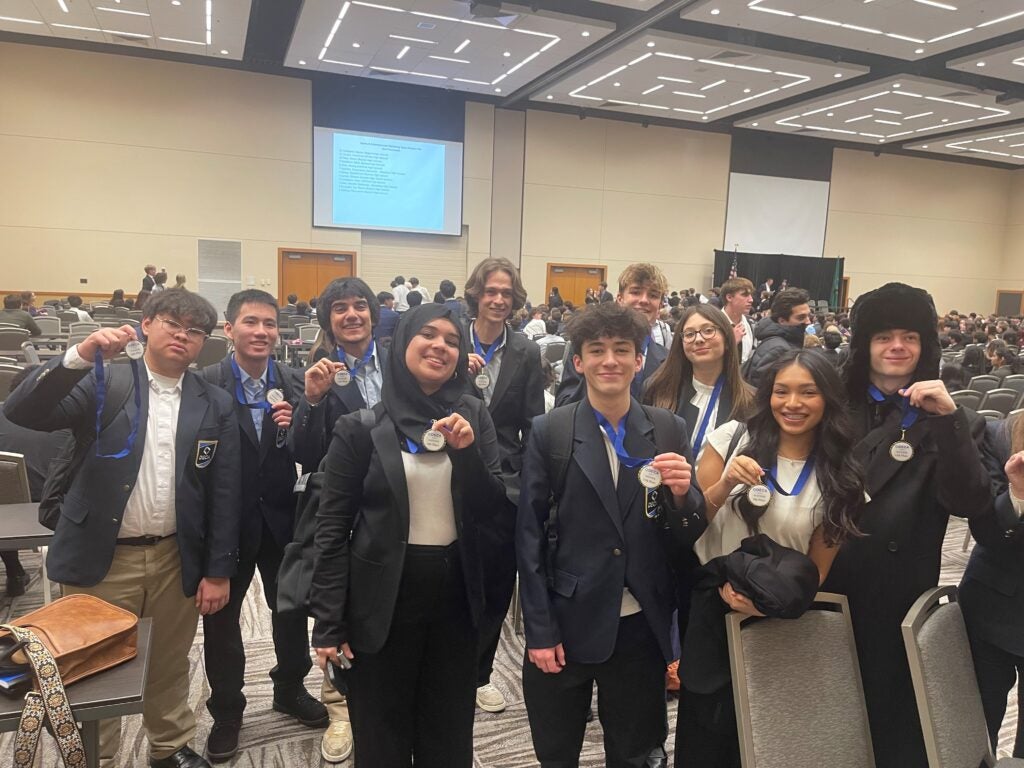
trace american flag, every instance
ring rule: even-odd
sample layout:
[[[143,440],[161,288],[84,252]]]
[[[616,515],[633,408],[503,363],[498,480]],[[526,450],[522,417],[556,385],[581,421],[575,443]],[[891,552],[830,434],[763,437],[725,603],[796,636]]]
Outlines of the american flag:
[[[738,275],[737,253],[734,250],[734,253],[729,273],[729,279],[735,279]]]

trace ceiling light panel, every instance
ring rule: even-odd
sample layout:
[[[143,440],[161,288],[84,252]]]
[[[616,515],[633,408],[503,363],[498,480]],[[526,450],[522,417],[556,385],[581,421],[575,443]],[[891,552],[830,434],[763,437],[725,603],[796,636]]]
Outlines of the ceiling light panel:
[[[532,13],[528,8],[503,3],[499,17],[474,16],[470,4],[451,0],[305,0],[285,61],[287,66],[405,82],[487,94],[510,93],[612,32],[613,25],[547,12]]]
[[[592,0],[606,5],[613,5],[634,10],[645,11],[649,10],[658,4],[661,0]]]
[[[968,157],[974,160],[986,160],[992,162],[1024,166],[1024,123],[1015,123],[989,129],[964,133],[938,140],[924,141],[906,145],[907,149],[935,154]]]
[[[693,122],[711,122],[835,83],[837,74],[848,80],[864,74],[868,69],[849,65],[837,66],[827,61],[774,53],[732,45],[727,47],[698,39],[659,33],[641,36],[627,46],[602,57],[564,80],[531,96],[533,100],[553,101],[582,108],[598,108]]]
[[[978,128],[989,123],[1001,123],[1024,117],[1024,104],[1009,106],[995,104],[995,93],[982,93],[952,84],[929,79],[897,76],[806,101],[783,110],[766,113],[735,123],[740,127],[873,144],[902,143],[930,135]]]
[[[948,62],[946,67],[962,71],[981,72],[987,76],[1020,83],[1024,83],[1024,43],[1017,43],[1003,46],[981,54],[977,54]],[[979,64],[984,66],[983,71],[979,69]]]
[[[177,7],[168,0],[12,0],[5,0],[0,6],[0,30],[44,36],[79,40],[241,60],[243,56],[252,0],[183,0]]]
[[[734,27],[911,60],[922,58],[1024,29],[1024,6],[1019,0],[852,0],[705,0],[685,9],[680,16],[686,19]]]

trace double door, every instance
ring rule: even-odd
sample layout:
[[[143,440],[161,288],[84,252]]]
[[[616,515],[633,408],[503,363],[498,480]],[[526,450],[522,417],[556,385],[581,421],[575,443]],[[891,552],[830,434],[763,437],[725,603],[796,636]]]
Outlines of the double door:
[[[533,301],[534,304],[547,303],[547,299],[551,292],[552,287],[557,287],[561,296],[564,301],[571,301],[575,307],[584,307],[587,288],[597,290],[598,284],[606,281],[606,267],[597,265],[548,264],[545,296],[540,300]]]
[[[282,306],[287,303],[286,298],[289,294],[295,294],[300,301],[308,301],[319,294],[328,283],[334,279],[355,276],[355,253],[313,250],[287,249],[281,248],[279,252],[279,290],[278,301]]]

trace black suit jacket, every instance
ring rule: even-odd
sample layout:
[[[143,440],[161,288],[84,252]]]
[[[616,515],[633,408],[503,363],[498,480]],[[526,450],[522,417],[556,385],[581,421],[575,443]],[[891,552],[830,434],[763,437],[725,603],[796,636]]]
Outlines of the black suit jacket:
[[[155,281],[153,277],[147,274],[145,274],[142,280],[141,290],[152,291],[155,285]]]
[[[293,417],[288,439],[290,449],[295,460],[301,464],[304,472],[316,472],[330,445],[332,431],[338,418],[367,407],[354,376],[351,382],[343,387],[333,383],[324,398],[315,406],[310,405],[303,394],[300,398]],[[389,351],[376,344],[376,358],[378,369],[383,372]],[[330,355],[323,350],[312,363]]]
[[[178,544],[181,558],[182,585],[185,596],[195,595],[201,577],[233,577],[237,566],[239,541],[240,497],[239,442],[238,424],[229,396],[189,370],[184,374],[176,434],[175,457],[175,500]],[[47,558],[47,569],[55,581],[76,586],[94,586],[105,578],[110,567],[125,507],[137,481],[146,435],[149,393],[145,367],[140,365],[141,406],[137,436],[132,451],[122,459],[99,458],[92,447],[66,494]],[[27,428],[48,431],[70,428],[78,440],[95,431],[96,378],[92,370],[65,369],[59,356],[32,374],[7,400],[3,410],[11,421]],[[107,453],[126,445],[136,407],[131,394],[120,412],[100,434],[100,444]],[[133,391],[131,366],[118,364],[107,366],[109,390]],[[200,460],[201,440],[216,444],[209,463]],[[117,407],[108,398],[107,407]]]
[[[671,495],[664,489],[665,517],[674,535],[673,547],[666,547],[668,532],[645,515],[645,495],[635,470],[621,465],[616,487],[613,483],[604,438],[590,405],[585,401],[576,409],[572,452],[558,509],[558,541],[553,578],[553,591],[549,591],[544,524],[549,516],[552,478],[548,474],[548,453],[556,437],[548,434],[549,415],[535,418],[526,454],[516,531],[516,544],[522,602],[528,648],[551,648],[562,642],[568,660],[584,663],[600,663],[612,656],[618,631],[623,588],[627,586],[638,601],[668,663],[673,657],[670,635],[675,586],[671,565],[676,551],[691,548],[706,527],[703,496],[694,482],[681,509],[670,505]],[[633,457],[655,456],[654,429],[642,408],[634,399],[627,417],[625,449]],[[677,416],[680,441],[677,452],[691,459],[685,426]]]
[[[316,620],[312,641],[315,647],[337,646],[347,640],[356,652],[378,652],[388,637],[402,574],[409,531],[410,497],[416,490],[407,488],[398,433],[381,403],[373,409],[376,424],[368,430],[357,413],[344,416],[337,422],[325,465],[324,485],[317,515],[314,570],[310,600],[311,611]],[[476,621],[483,609],[488,567],[480,552],[480,528],[487,525],[506,502],[499,474],[497,440],[487,411],[480,400],[465,394],[454,409],[469,421],[477,438],[472,446],[459,451],[446,448],[452,464],[452,493],[460,553],[470,611]]]
[[[567,342],[563,363],[562,377],[557,390],[555,405],[560,406],[581,401],[586,397],[586,382],[576,371],[572,361],[575,352],[572,344]],[[635,398],[639,398],[642,394],[644,381],[657,370],[669,354],[665,347],[652,340],[649,345],[643,368],[633,386],[632,393]]]
[[[259,440],[252,418],[252,410],[237,402],[235,379],[230,355],[219,362],[208,366],[200,372],[206,380],[228,393],[232,400],[240,430],[241,510],[240,559],[246,561],[255,557],[261,542],[264,520],[276,544],[281,551],[292,539],[295,507],[294,485],[297,477],[295,463],[287,444],[287,430],[279,430],[268,412],[262,411],[263,421]],[[273,360],[275,386],[282,390],[287,401],[296,406],[302,393],[303,382],[295,370]]]
[[[687,381],[683,387],[675,413],[684,418],[691,434],[699,427],[698,421],[699,409],[691,403],[696,391],[691,381]],[[723,385],[719,398],[717,412],[714,424],[709,424],[707,434],[730,420],[733,407],[731,399],[731,390],[727,385]]]

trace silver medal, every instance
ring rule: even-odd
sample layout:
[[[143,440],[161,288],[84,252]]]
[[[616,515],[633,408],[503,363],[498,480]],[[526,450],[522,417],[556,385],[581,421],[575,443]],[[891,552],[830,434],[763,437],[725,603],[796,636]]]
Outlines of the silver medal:
[[[490,383],[490,379],[489,375],[485,372],[481,372],[475,377],[474,381],[477,388],[482,390],[487,388]]]
[[[352,376],[347,368],[342,368],[335,373],[334,380],[336,385],[341,386],[346,386],[352,381]]]
[[[910,443],[905,440],[899,440],[890,445],[889,453],[892,459],[899,462],[906,462],[912,459],[915,453],[914,448]]]
[[[771,499],[772,494],[770,489],[765,484],[758,484],[750,487],[746,495],[751,504],[758,507],[764,507],[768,505]]]
[[[433,429],[428,429],[423,434],[421,441],[423,446],[429,451],[435,452],[443,449],[447,443],[445,437],[440,431]]]
[[[145,348],[142,342],[136,339],[133,339],[127,343],[124,350],[126,355],[133,360],[137,360],[142,358],[144,354]]]
[[[661,486],[663,481],[661,472],[655,468],[650,464],[644,464],[638,472],[639,483],[645,488],[650,489],[655,489]]]
[[[266,397],[266,401],[272,405],[282,402],[285,398],[282,389],[275,388],[268,391]]]

